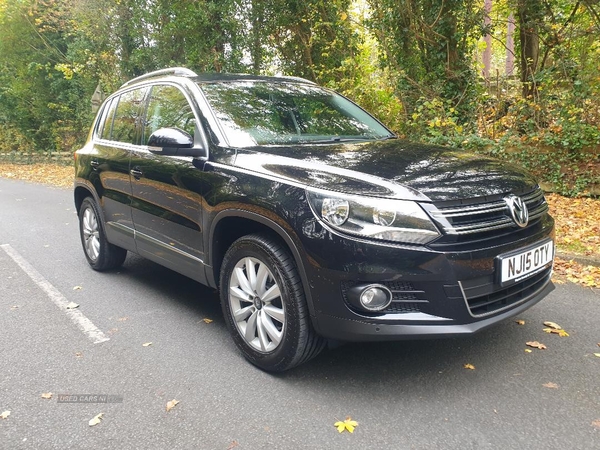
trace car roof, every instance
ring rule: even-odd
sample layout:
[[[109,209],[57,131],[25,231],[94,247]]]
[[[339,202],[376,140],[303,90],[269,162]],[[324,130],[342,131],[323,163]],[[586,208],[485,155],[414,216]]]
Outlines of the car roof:
[[[314,82],[299,77],[285,76],[261,76],[246,74],[235,74],[213,73],[204,73],[192,78],[193,81],[200,83],[222,82],[245,81],[272,81],[270,82],[286,81],[299,82],[309,84],[315,84]]]
[[[316,83],[299,77],[287,76],[277,76],[273,77],[267,76],[261,76],[246,74],[214,73],[210,73],[198,74],[184,67],[176,67],[170,68],[162,69],[145,74],[130,80],[124,83],[120,88],[128,87],[138,83],[150,80],[157,80],[161,78],[172,76],[184,77],[198,83],[230,82],[237,81],[256,81],[285,82],[295,82],[315,85]]]

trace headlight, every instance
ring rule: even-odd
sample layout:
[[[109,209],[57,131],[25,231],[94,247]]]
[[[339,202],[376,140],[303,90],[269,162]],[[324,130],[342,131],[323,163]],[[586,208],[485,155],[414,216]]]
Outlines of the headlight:
[[[318,218],[333,228],[345,233],[372,239],[423,245],[439,237],[439,232],[419,205],[413,201],[382,199],[321,192],[307,191],[307,196],[313,212]]]

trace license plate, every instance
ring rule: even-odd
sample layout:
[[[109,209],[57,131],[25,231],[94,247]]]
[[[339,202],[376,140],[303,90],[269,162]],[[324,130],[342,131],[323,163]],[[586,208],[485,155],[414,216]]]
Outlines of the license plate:
[[[513,280],[517,282],[539,272],[552,263],[554,255],[554,248],[553,241],[548,241],[511,254],[499,256],[501,268],[501,285]]]

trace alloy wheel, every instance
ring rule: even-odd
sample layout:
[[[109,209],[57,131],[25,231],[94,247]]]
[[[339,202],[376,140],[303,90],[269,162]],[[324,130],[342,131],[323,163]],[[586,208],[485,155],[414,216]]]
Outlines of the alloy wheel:
[[[232,316],[241,337],[254,349],[265,354],[276,349],[281,342],[284,333],[285,323],[285,307],[281,297],[281,290],[272,273],[265,263],[254,257],[243,257],[235,266],[229,282],[229,302]]]

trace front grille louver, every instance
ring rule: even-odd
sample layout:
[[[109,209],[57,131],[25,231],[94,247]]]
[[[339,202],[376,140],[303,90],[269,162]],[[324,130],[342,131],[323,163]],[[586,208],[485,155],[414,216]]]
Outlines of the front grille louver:
[[[486,233],[516,226],[510,215],[507,205],[502,198],[494,201],[466,205],[446,207],[442,204],[429,211],[430,215],[443,230],[445,235],[452,235],[461,236],[480,233]],[[521,196],[529,211],[529,223],[531,224],[548,212],[548,206],[542,191],[539,187],[533,191]]]

